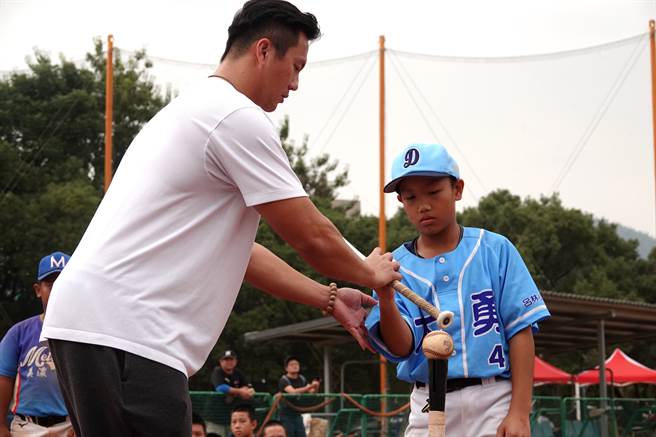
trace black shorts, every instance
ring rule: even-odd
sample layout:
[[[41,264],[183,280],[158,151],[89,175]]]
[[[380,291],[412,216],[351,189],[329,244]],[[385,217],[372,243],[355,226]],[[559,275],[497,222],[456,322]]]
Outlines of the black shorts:
[[[77,437],[156,436],[191,436],[191,405],[188,388],[188,380],[184,374],[168,366],[121,350],[103,346],[59,340],[49,340],[49,345],[55,364],[59,381],[71,419]]]

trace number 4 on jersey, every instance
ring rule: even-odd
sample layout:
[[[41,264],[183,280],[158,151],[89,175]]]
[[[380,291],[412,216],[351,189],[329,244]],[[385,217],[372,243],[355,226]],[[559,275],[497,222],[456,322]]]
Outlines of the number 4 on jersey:
[[[500,368],[505,369],[505,356],[504,358],[503,348],[501,344],[496,344],[493,349],[488,359],[488,363],[491,365],[496,365]]]

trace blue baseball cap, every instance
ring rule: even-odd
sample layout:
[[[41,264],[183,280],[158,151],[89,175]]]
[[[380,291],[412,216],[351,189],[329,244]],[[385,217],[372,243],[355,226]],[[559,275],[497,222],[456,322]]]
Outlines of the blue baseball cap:
[[[40,281],[46,277],[54,273],[61,272],[70,259],[69,255],[59,251],[43,257],[39,263],[38,269],[37,280]]]
[[[403,178],[411,176],[421,176],[440,177],[449,176],[460,180],[460,174],[458,165],[448,152],[444,146],[436,144],[412,144],[405,147],[403,151],[393,160],[391,171],[391,181],[384,188],[384,193],[391,193],[397,191],[397,187]]]

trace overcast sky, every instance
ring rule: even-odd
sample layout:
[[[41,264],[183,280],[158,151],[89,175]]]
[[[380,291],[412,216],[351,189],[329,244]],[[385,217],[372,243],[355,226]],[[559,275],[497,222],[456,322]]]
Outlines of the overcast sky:
[[[649,70],[649,48],[644,37],[573,54],[569,51],[618,41],[647,32],[649,19],[656,16],[656,0],[618,1],[440,1],[298,0],[293,3],[318,17],[324,36],[311,46],[308,69],[302,74],[300,89],[271,116],[276,121],[289,114],[294,138],[298,141],[309,134],[311,153],[328,152],[349,168],[352,182],[341,196],[360,198],[365,213],[377,213],[377,98],[377,68],[373,55],[331,64],[317,62],[376,50],[379,35],[385,35],[390,53],[387,58],[387,163],[407,143],[419,141],[441,142],[451,149],[459,162],[468,188],[460,208],[472,205],[489,191],[503,187],[519,195],[536,197],[557,190],[565,204],[655,235],[654,177]],[[127,51],[145,48],[155,59],[156,82],[180,91],[212,70],[223,50],[229,23],[242,1],[59,1],[0,0],[0,72],[25,68],[25,58],[37,47],[57,57],[60,53],[76,61],[92,48],[92,37],[114,34],[116,46]],[[565,51],[563,55],[522,58],[491,62],[490,57],[516,57]],[[474,58],[478,59],[416,58],[399,52]],[[394,197],[388,195],[387,210],[390,215],[397,207]],[[181,64],[157,58],[189,62]]]

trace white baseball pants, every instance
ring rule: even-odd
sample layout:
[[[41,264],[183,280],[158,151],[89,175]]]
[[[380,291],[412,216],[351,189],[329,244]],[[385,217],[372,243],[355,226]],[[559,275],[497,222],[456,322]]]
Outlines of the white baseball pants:
[[[509,409],[511,398],[511,380],[503,380],[497,381],[491,378],[482,384],[468,387],[447,394],[446,401],[446,437],[495,437],[498,427],[506,416]],[[404,435],[406,437],[428,437],[428,413],[423,413],[422,409],[427,405],[428,393],[427,387],[419,388],[415,386],[411,395],[411,410],[409,418],[409,423]]]
[[[66,420],[50,427],[44,427],[32,422],[33,421],[25,420],[18,416],[15,416],[11,423],[10,430],[12,437],[16,436],[33,437],[69,437],[75,434],[69,418]]]

